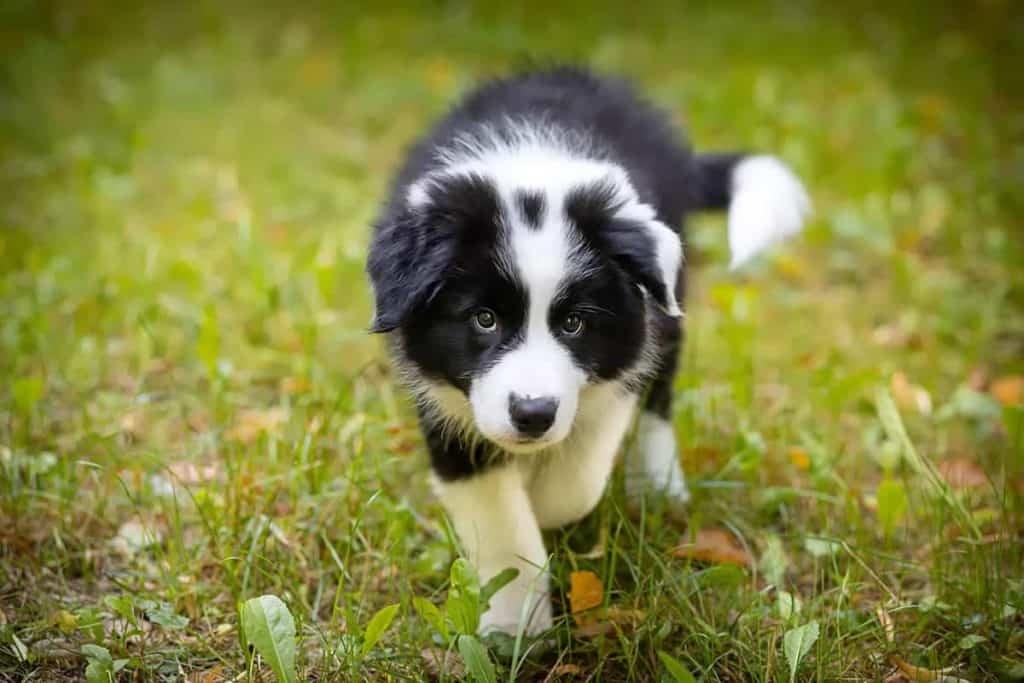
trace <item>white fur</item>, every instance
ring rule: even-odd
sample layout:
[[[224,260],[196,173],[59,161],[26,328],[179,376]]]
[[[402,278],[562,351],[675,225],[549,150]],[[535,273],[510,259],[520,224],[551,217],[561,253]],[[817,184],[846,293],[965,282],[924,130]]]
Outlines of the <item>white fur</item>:
[[[532,635],[548,629],[552,621],[546,569],[547,556],[542,537],[526,490],[523,473],[513,464],[493,468],[470,478],[453,481],[434,480],[435,491],[449,515],[467,558],[476,568],[483,583],[510,566],[519,570],[518,577],[491,597],[489,610],[481,617],[480,632],[496,630],[514,634],[522,623],[526,633]]]
[[[799,232],[811,210],[810,200],[801,182],[783,162],[772,156],[755,156],[740,160],[732,174],[732,195],[728,216],[728,230],[732,269],[741,266],[763,250]]]
[[[529,493],[532,506],[539,525],[545,529],[557,528],[578,521],[591,512],[598,503],[606,486],[620,445],[631,424],[638,396],[627,392],[617,385],[608,384],[589,388],[582,393],[577,423],[569,439],[552,453],[528,460],[532,469]]]
[[[644,412],[639,419],[635,452],[626,458],[626,490],[630,497],[641,496],[647,494],[664,495],[673,503],[684,504],[689,501],[690,494],[679,462],[675,435],[671,423],[657,415]]]
[[[525,337],[521,344],[501,357],[497,364],[471,382],[469,396],[477,426],[486,437],[513,451],[523,449],[517,442],[517,430],[509,420],[509,399],[512,394],[525,398],[553,398],[559,402],[554,423],[540,440],[530,442],[526,448],[533,450],[563,439],[568,435],[575,419],[579,391],[587,377],[576,365],[568,349],[556,340],[551,331],[548,319],[550,307],[571,267],[571,249],[565,227],[557,212],[548,211],[543,226],[532,229],[518,223],[518,219],[510,218],[509,260],[517,278],[526,288],[530,304],[525,325]],[[507,206],[506,215],[513,217],[517,214]]]

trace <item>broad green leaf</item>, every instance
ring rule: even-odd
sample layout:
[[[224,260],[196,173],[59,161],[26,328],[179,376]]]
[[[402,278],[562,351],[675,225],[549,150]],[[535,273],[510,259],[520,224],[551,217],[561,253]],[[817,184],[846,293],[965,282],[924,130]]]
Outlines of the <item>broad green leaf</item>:
[[[181,629],[187,626],[189,622],[188,618],[182,615],[176,614],[171,606],[165,603],[145,608],[148,620],[166,628],[174,630]]]
[[[679,661],[664,651],[657,651],[658,657],[668,672],[676,683],[696,683],[696,680],[692,673]]]
[[[783,590],[778,590],[776,600],[776,608],[779,618],[787,622],[799,614],[802,608],[801,601],[795,595]]]
[[[482,611],[481,607],[479,582],[474,568],[463,558],[458,558],[453,562],[450,572],[450,587],[445,606],[445,612],[455,628],[456,632],[465,635],[475,635]]]
[[[364,633],[362,648],[362,656],[366,657],[373,648],[379,641],[391,624],[399,610],[400,604],[394,604],[382,608],[374,615],[368,624]]]
[[[450,571],[450,580],[453,587],[479,595],[479,579],[475,570],[469,562],[463,558],[457,558],[452,564]]]
[[[85,674],[87,683],[109,683],[113,680],[113,676],[115,672],[114,663],[108,649],[92,644],[82,645],[81,653],[87,658],[87,663]]]
[[[813,646],[819,636],[819,625],[817,621],[812,621],[804,625],[789,630],[784,634],[783,645],[784,652],[790,668],[790,681],[794,681],[800,663]]]
[[[491,578],[480,590],[480,600],[485,603],[502,588],[518,577],[520,571],[516,568],[510,567],[503,570]]]
[[[449,636],[448,627],[445,619],[438,607],[431,602],[421,597],[415,597],[413,600],[413,606],[417,613],[425,620],[448,642]]]
[[[247,643],[255,648],[275,673],[279,681],[286,683],[296,683],[295,657],[296,650],[295,639],[296,632],[294,620],[287,607],[277,596],[265,595],[245,601],[241,613],[241,626]]]
[[[461,635],[458,640],[458,649],[468,674],[472,680],[481,683],[496,683],[495,667],[483,645],[473,635]]]
[[[902,482],[886,478],[880,484],[877,491],[877,514],[885,535],[888,538],[904,518],[907,510],[908,502],[906,491]]]

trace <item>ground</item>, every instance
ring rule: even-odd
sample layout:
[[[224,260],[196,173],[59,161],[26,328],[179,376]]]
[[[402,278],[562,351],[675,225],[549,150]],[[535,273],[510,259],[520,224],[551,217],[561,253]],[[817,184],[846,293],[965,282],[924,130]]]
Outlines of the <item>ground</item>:
[[[367,329],[370,308],[363,270],[369,223],[405,144],[474,80],[535,61],[572,60],[628,75],[687,125],[699,149],[762,149],[781,155],[806,179],[817,210],[806,234],[743,272],[728,271],[723,218],[703,217],[691,225],[687,344],[674,421],[695,497],[684,515],[629,509],[618,474],[598,511],[578,527],[549,535],[558,629],[539,645],[486,641],[499,679],[686,680],[680,667],[707,681],[918,678],[935,668],[971,681],[1024,678],[1024,410],[1024,277],[1020,6],[996,0],[946,10],[934,3],[500,3],[382,3],[371,13],[326,3],[92,3],[3,3],[0,22],[0,679],[77,680],[124,660],[118,680],[233,680],[270,671],[240,646],[238,604],[262,594],[278,595],[296,619],[299,678],[314,680],[411,680],[446,677],[423,651],[463,653],[450,671],[487,672],[477,649],[421,616],[473,588],[448,584],[456,549],[426,480],[426,459],[409,405]],[[396,603],[398,610],[374,643],[365,629],[378,609]]]

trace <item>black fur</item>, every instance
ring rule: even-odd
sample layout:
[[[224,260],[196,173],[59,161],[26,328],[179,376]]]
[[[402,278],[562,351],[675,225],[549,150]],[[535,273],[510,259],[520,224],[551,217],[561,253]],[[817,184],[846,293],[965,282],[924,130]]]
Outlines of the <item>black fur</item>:
[[[495,189],[484,177],[452,176],[428,185],[428,202],[421,208],[409,206],[409,187],[446,163],[439,151],[459,146],[459,140],[487,126],[490,136],[516,136],[510,122],[528,122],[539,128],[561,130],[585,157],[609,161],[624,169],[641,202],[652,206],[659,221],[681,232],[686,213],[697,209],[723,207],[729,198],[729,172],[742,155],[695,157],[662,112],[639,98],[625,81],[598,77],[582,69],[560,68],[494,81],[474,90],[409,151],[375,227],[367,266],[377,301],[372,331],[397,333],[396,354],[414,375],[444,382],[467,394],[472,379],[521,341],[528,293],[500,261],[505,221]],[[581,273],[587,274],[566,285],[549,312],[551,330],[556,331],[570,312],[581,316],[585,323],[582,334],[560,338],[578,364],[593,380],[616,380],[638,363],[649,335],[656,337],[656,367],[646,386],[632,386],[635,391],[649,390],[645,406],[663,417],[670,414],[671,390],[681,336],[679,321],[648,305],[640,285],[664,308],[669,294],[661,281],[652,240],[637,223],[613,217],[617,200],[614,186],[582,183],[567,199],[565,211],[581,242]],[[446,479],[468,476],[502,456],[492,448],[448,437],[433,414],[421,409],[421,422],[436,473]],[[551,207],[540,194],[519,192],[513,208],[529,226],[540,227]],[[500,322],[496,332],[483,335],[471,322],[481,305],[493,310]],[[685,279],[682,274],[675,288],[681,305]]]

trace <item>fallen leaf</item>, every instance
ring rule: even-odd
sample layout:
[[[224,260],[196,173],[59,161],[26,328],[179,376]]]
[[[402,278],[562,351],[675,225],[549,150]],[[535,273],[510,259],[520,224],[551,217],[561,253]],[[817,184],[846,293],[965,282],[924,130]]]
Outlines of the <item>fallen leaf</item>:
[[[906,410],[914,410],[923,415],[929,415],[932,411],[932,402],[931,397],[927,390],[920,386],[911,383],[903,372],[895,372],[891,379],[891,389],[894,399],[900,407]]]
[[[273,433],[287,420],[287,412],[282,408],[273,408],[265,410],[239,410],[235,425],[226,432],[225,436],[229,439],[246,443],[252,443],[263,433]]]
[[[646,619],[647,615],[643,610],[610,607],[593,611],[575,617],[578,625],[574,632],[577,637],[593,637],[613,635],[620,630],[626,633],[631,633],[641,623]]]
[[[545,680],[555,680],[561,678],[570,678],[583,677],[586,673],[584,669],[578,665],[573,663],[563,663],[553,668],[549,673]]]
[[[955,667],[950,667],[934,670],[916,666],[910,664],[898,656],[892,654],[888,660],[895,666],[896,666],[905,677],[915,683],[922,682],[955,683],[968,683],[963,679],[948,674],[955,671]]]
[[[1024,376],[1006,376],[993,381],[990,387],[990,391],[992,395],[998,402],[1004,406],[1015,406],[1024,403]]]
[[[218,683],[225,680],[225,676],[221,673],[224,668],[224,664],[219,664],[213,668],[207,671],[197,671],[190,674],[187,679],[189,683]]]
[[[697,534],[693,542],[684,542],[671,551],[672,556],[712,563],[731,563],[743,566],[753,566],[753,558],[734,538],[731,534],[721,528],[702,528]]]
[[[450,651],[440,648],[425,648],[420,654],[425,663],[426,671],[434,678],[441,678],[442,674],[453,679],[460,680],[466,675],[465,666],[459,654],[454,651]]]
[[[978,464],[969,458],[965,457],[955,457],[943,461],[937,464],[937,470],[950,487],[956,490],[963,490],[988,486],[988,479]]]
[[[589,571],[577,571],[570,574],[571,587],[568,594],[571,610],[574,615],[601,605],[603,601],[603,584],[597,575]],[[581,619],[577,618],[577,624]]]
[[[798,447],[793,447],[789,449],[788,457],[791,463],[801,470],[806,471],[810,468],[810,457],[805,449]]]

